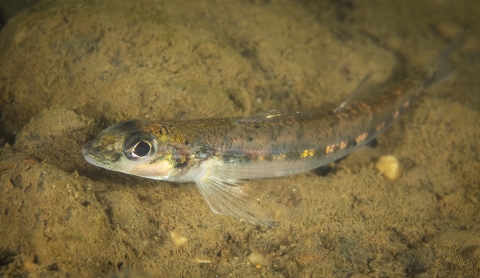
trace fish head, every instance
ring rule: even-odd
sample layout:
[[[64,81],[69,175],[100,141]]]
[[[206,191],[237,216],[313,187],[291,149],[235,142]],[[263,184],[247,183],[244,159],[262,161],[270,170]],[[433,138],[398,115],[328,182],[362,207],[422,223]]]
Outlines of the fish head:
[[[89,142],[82,148],[82,152],[86,161],[92,164],[106,169],[149,178],[163,180],[167,179],[174,168],[172,161],[163,159],[168,148],[164,143],[159,144],[159,140],[156,133],[151,131],[149,122],[140,120],[131,120],[120,122],[104,130],[93,140]]]

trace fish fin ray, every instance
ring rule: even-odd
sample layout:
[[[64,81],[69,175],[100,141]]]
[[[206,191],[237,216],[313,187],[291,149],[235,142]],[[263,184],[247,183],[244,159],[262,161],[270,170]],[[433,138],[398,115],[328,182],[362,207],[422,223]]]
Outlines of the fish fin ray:
[[[424,80],[422,85],[425,87],[441,83],[449,78],[456,73],[457,69],[452,62],[451,57],[452,53],[458,50],[465,42],[469,35],[468,33],[464,33],[459,36],[452,41],[437,57],[428,64],[425,70],[426,76]]]
[[[233,106],[228,103],[225,101],[217,103],[206,102],[207,104],[202,108],[191,115],[185,115],[179,118],[179,120],[194,120],[214,118],[223,118],[227,116],[233,110]]]
[[[268,111],[259,113],[246,116],[236,121],[237,124],[242,124],[269,123],[273,123],[285,121],[285,120],[309,118],[315,115],[317,115],[322,112],[318,110],[313,110],[300,112],[296,111],[286,111],[270,110]]]
[[[244,181],[222,180],[214,176],[206,176],[196,182],[196,184],[201,194],[203,195],[212,211],[217,214],[224,214],[251,223],[264,226],[274,226],[277,224],[278,218],[275,214],[276,211],[268,209],[262,201],[251,194],[249,194]]]
[[[351,103],[361,98],[366,93],[368,93],[367,88],[370,82],[371,73],[368,73],[360,82],[357,86],[355,90],[335,109],[334,108],[334,113],[338,113],[343,112],[348,109]]]
[[[218,171],[217,167],[206,168],[206,172],[202,177],[195,181],[198,189],[205,199],[213,212],[217,214],[225,214],[244,221],[258,225],[267,226],[274,226],[281,220],[285,220],[290,213],[287,207],[284,200],[292,198],[286,196],[291,193],[300,191],[294,185],[282,186],[282,181],[275,179],[273,187],[263,184],[269,182],[272,186],[272,179],[266,180],[240,180],[233,177],[228,177],[225,171]]]

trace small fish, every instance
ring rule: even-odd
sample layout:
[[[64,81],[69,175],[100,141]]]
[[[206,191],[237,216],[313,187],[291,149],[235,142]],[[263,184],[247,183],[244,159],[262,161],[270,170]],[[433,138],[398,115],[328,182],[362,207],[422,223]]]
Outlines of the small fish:
[[[196,119],[192,120],[159,122],[135,119],[118,123],[102,131],[97,138],[85,145],[82,150],[85,159],[91,164],[111,170],[152,179],[175,182],[195,182],[200,192],[215,213],[225,214],[257,224],[270,225],[276,221],[273,216],[257,205],[256,196],[246,192],[241,180],[285,176],[309,171],[339,159],[363,147],[377,136],[396,120],[413,101],[432,85],[447,78],[452,72],[444,65],[451,46],[421,73],[398,83],[394,86],[375,94],[364,88],[368,81],[368,75],[350,96],[334,110],[317,110],[302,112],[282,112],[274,110],[244,117]]]

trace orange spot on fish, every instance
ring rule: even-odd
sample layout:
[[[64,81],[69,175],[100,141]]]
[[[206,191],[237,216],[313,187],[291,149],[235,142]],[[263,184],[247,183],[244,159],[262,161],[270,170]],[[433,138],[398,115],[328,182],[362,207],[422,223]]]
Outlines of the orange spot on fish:
[[[394,119],[398,117],[399,115],[399,111],[398,110],[394,112],[393,117]]]
[[[338,116],[344,120],[348,120],[349,117],[347,113],[341,112],[342,113],[337,113]]]
[[[283,160],[287,157],[286,156],[285,154],[278,154],[280,155],[276,155],[272,156],[272,159],[275,160]]]
[[[366,139],[368,135],[368,132],[364,132],[364,133],[360,135],[356,138],[356,142],[358,143]]]
[[[342,141],[339,146],[341,150],[342,149],[343,149],[347,146],[347,142],[346,141]]]
[[[376,126],[376,131],[378,131],[382,129],[385,125],[385,122],[384,122],[380,123],[380,124]]]
[[[333,153],[334,149],[334,146],[336,145],[329,145],[331,146],[326,146],[326,153]]]
[[[418,88],[416,92],[415,91],[415,95],[416,97],[420,95],[420,94],[424,89],[423,85],[422,87]]]
[[[300,155],[301,158],[304,158],[313,156],[315,154],[315,150],[311,149],[309,150],[304,150]]]

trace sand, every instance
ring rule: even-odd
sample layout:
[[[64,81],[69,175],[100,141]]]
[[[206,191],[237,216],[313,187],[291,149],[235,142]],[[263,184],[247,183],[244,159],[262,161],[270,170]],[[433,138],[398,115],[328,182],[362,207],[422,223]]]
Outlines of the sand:
[[[417,277],[475,277],[480,275],[480,99],[480,47],[478,17],[480,6],[476,1],[261,1],[58,1],[42,1],[11,17],[0,33],[0,275],[10,277]],[[285,110],[330,109],[339,104],[369,72],[375,82],[385,80],[396,68],[403,67],[412,72],[425,66],[453,39],[468,30],[469,34],[465,43],[453,56],[457,71],[453,77],[430,90],[378,139],[378,146],[361,150],[334,164],[331,171],[323,176],[314,171],[284,178],[257,181],[267,188],[290,195],[287,202],[293,216],[272,227],[259,227],[225,216],[213,214],[193,183],[175,184],[139,178],[98,168],[85,162],[79,149],[102,129],[118,121],[134,118],[159,119],[193,118],[205,111],[230,109],[226,116],[251,114],[271,109]],[[396,156],[402,168],[402,175],[396,180],[390,180],[378,173],[374,164],[383,155]]]

